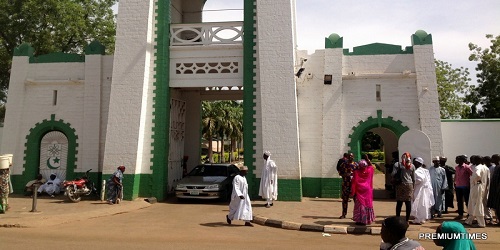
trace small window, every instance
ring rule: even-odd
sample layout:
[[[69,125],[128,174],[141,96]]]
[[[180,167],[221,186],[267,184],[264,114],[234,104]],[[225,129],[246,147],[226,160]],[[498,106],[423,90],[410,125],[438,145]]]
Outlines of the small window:
[[[379,102],[381,101],[381,86],[382,85],[378,84],[376,86],[376,101]]]
[[[56,106],[57,104],[57,97],[58,91],[57,90],[53,90],[53,106]]]
[[[332,83],[332,75],[324,75],[324,84],[327,85],[331,85]]]

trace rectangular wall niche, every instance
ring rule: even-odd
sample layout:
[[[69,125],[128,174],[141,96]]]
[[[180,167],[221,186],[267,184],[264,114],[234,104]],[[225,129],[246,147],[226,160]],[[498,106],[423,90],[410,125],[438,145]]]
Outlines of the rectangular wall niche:
[[[376,100],[377,102],[381,102],[381,86],[380,84],[376,84]]]
[[[324,84],[327,85],[331,85],[332,83],[332,75],[324,75]]]

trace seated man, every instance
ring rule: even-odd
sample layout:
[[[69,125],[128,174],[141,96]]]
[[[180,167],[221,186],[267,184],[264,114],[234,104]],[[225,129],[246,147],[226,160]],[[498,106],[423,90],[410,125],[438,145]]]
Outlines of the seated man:
[[[25,195],[29,195],[33,193],[33,189],[35,188],[35,184],[36,185],[40,186],[46,182],[46,181],[41,174],[38,174],[37,178],[28,182],[25,187],[24,192],[25,190]]]
[[[383,241],[380,246],[381,250],[395,249],[402,250],[424,250],[424,248],[416,241],[410,239],[405,236],[407,230],[409,226],[405,218],[403,217],[392,216],[385,219],[382,223],[381,234],[380,234]]]
[[[52,197],[54,197],[54,195],[59,194],[61,181],[53,172],[50,176],[50,180],[49,180],[45,183],[39,187],[38,192],[39,195],[43,194],[42,193],[42,192],[46,192],[48,194]]]

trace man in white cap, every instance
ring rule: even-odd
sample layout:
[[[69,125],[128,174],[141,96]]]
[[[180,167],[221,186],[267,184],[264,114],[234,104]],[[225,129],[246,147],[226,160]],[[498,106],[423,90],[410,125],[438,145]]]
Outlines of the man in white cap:
[[[231,224],[233,220],[241,220],[245,221],[245,226],[254,227],[250,222],[253,218],[251,203],[248,193],[248,184],[245,177],[248,171],[248,166],[244,166],[240,168],[240,173],[234,177],[233,184],[233,189],[229,206],[229,213],[226,217],[227,224]]]
[[[430,211],[431,207],[435,204],[434,199],[432,186],[431,182],[431,178],[428,170],[423,167],[424,163],[423,159],[421,157],[417,157],[414,161],[415,169],[415,183],[413,199],[411,214],[415,219],[411,222],[414,224],[422,224],[431,217]]]
[[[260,183],[259,194],[263,199],[266,199],[266,208],[270,208],[270,206],[273,206],[273,200],[277,200],[278,191],[277,182],[278,177],[277,174],[277,167],[274,161],[270,159],[271,154],[269,151],[265,151],[263,155],[264,161],[264,165],[262,170]]]
[[[438,156],[433,159],[433,166],[428,169],[430,174],[433,191],[433,194],[435,202],[434,206],[432,207],[431,216],[432,219],[436,213],[439,218],[443,217],[442,216],[442,212],[445,211],[445,192],[448,188],[448,183],[446,175],[446,172],[444,168],[440,166],[440,157]]]

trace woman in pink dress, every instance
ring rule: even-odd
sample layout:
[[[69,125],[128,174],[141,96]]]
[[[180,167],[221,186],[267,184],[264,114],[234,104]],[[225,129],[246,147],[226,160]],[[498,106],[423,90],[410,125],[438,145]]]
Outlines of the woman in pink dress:
[[[359,162],[359,168],[354,171],[351,190],[351,194],[354,198],[353,222],[354,220],[357,225],[369,225],[375,220],[375,216],[373,208],[373,181],[374,169],[368,157],[365,154],[365,159]]]

